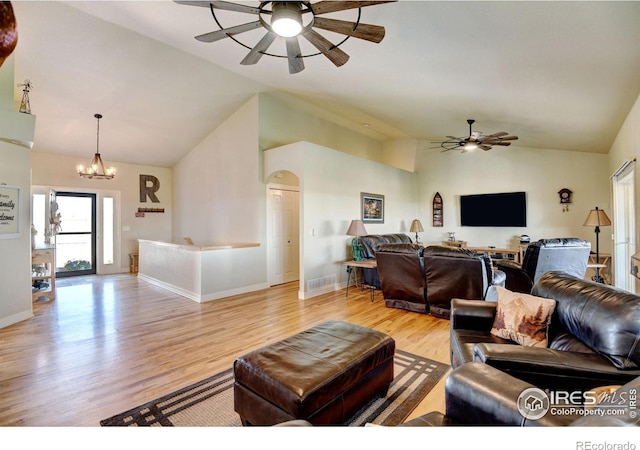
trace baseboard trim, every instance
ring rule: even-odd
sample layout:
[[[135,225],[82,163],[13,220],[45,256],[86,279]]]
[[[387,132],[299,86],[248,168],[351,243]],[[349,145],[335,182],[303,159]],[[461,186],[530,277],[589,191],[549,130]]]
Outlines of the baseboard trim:
[[[31,318],[34,316],[32,310],[28,310],[0,319],[0,329],[14,324]]]
[[[165,289],[194,301],[201,303],[251,292],[268,288],[269,287],[268,283],[261,283],[245,286],[239,288],[204,294],[200,294],[180,288],[176,286],[148,276],[143,274],[138,273],[138,277],[154,285]]]

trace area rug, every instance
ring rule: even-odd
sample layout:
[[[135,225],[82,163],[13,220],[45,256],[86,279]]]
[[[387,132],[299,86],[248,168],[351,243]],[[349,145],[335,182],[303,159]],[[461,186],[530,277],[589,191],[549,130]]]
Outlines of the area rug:
[[[225,371],[152,401],[101,421],[101,426],[144,426],[207,427],[233,427],[242,426],[240,419],[233,407],[233,373],[231,368]],[[449,365],[438,362],[400,350],[396,350],[394,361],[394,377],[386,397],[374,399],[366,405],[345,425],[352,426],[363,426],[368,423],[384,426],[392,426],[402,423],[449,369]]]

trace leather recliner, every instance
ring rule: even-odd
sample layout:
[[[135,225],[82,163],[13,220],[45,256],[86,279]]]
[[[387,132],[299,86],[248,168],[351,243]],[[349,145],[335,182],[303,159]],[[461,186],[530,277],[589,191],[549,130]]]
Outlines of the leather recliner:
[[[378,272],[380,279],[382,293],[387,307],[397,308],[420,313],[429,313],[429,306],[426,300],[425,283],[425,274],[422,256],[423,247],[417,244],[407,244],[403,246],[394,244],[380,246],[376,255]]]
[[[505,274],[492,268],[492,261],[489,255],[481,254],[461,248],[456,248],[441,246],[430,246],[425,248],[422,255],[426,281],[426,299],[429,305],[430,313],[437,317],[450,318],[451,300],[455,298],[492,300],[496,298],[495,286],[505,286]]]
[[[548,272],[539,279],[532,291],[531,295],[556,300],[556,305],[548,328],[548,348],[523,346],[491,334],[497,303],[491,302],[456,299],[452,301],[450,332],[451,364],[455,368],[472,361],[485,363],[511,375],[542,388],[556,388],[561,386],[569,390],[587,390],[600,386],[625,384],[640,375],[640,296],[603,284],[578,278],[559,272]]]
[[[561,271],[578,278],[584,278],[586,272],[591,246],[591,242],[575,238],[559,238],[555,239],[541,239],[529,245],[526,250],[521,265],[509,260],[496,261],[496,266],[506,274],[506,288],[515,292],[530,293],[533,286],[544,273],[551,271]]]

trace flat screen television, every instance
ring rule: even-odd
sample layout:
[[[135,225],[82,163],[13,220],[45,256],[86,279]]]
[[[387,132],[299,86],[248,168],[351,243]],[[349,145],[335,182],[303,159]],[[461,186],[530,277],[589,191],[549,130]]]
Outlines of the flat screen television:
[[[472,227],[526,227],[527,223],[526,192],[509,192],[505,193],[467,195],[460,196],[460,205],[461,225]]]

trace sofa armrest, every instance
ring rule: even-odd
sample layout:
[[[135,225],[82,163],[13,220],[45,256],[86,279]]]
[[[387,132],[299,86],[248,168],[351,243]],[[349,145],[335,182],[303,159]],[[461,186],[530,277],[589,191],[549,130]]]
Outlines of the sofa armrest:
[[[505,287],[506,285],[506,273],[503,271],[498,269],[494,269],[493,272],[493,280],[492,285],[497,286]]]
[[[518,345],[487,343],[476,343],[473,349],[473,361],[484,363],[541,388],[585,391],[599,386],[624,384],[640,375],[640,370],[621,370],[616,368],[604,357],[595,353],[584,353],[556,350],[548,348],[530,347]]]
[[[462,329],[478,331],[488,331],[492,328],[496,311],[497,302],[489,302],[482,300],[470,300],[453,298],[451,301],[451,306],[450,325],[451,329]]]
[[[451,421],[468,425],[544,426],[554,426],[567,425],[576,420],[577,416],[555,416],[548,413],[540,419],[532,420],[526,418],[518,411],[518,400],[523,391],[536,386],[511,376],[491,366],[475,362],[470,362],[455,369],[447,379],[445,385],[445,401],[446,407],[445,416]]]
[[[493,280],[491,285],[487,289],[484,300],[487,301],[494,301],[494,302],[498,300],[498,291],[497,287],[505,288],[506,282],[506,275],[503,271],[499,270],[493,270]]]
[[[504,287],[509,290],[516,292],[525,293],[529,294],[534,284],[532,278],[522,269],[520,265],[512,261],[506,260],[497,260],[495,264],[497,268],[505,273],[506,279]]]

